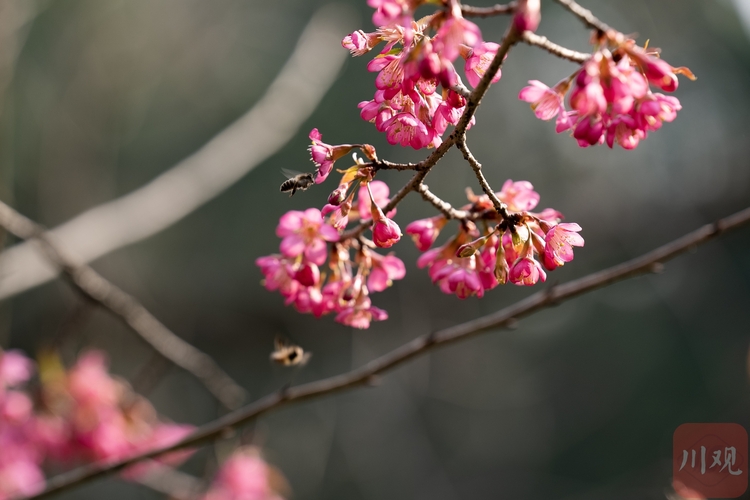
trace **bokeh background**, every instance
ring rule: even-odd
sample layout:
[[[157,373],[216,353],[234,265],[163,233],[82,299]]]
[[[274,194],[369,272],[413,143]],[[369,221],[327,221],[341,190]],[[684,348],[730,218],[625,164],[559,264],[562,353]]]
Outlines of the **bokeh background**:
[[[556,498],[575,499],[664,498],[671,480],[671,436],[683,422],[737,422],[749,429],[748,350],[750,325],[750,229],[743,229],[668,263],[663,274],[642,277],[601,290],[522,320],[514,331],[499,331],[433,352],[383,377],[381,385],[289,407],[260,418],[246,434],[287,477],[295,498],[360,499]],[[134,190],[197,149],[257,102],[292,50],[302,28],[325,0],[52,0],[2,1],[0,59],[0,195],[21,212],[52,228],[86,209]],[[676,95],[684,106],[676,121],[651,136],[634,151],[578,148],[573,140],[537,119],[516,96],[529,78],[553,84],[574,69],[572,64],[524,45],[514,49],[479,112],[468,138],[491,183],[498,188],[506,178],[531,180],[542,197],[541,206],[557,208],[582,227],[586,243],[571,264],[551,274],[549,282],[563,282],[630,258],[750,203],[750,25],[742,25],[748,0],[589,0],[584,3],[609,24],[663,49],[663,57],[675,66],[688,65],[699,78],[695,83],[682,79]],[[350,60],[316,112],[284,148],[219,197],[160,234],[99,259],[93,267],[137,297],[170,328],[215,358],[255,399],[284,385],[342,373],[419,335],[496,310],[536,291],[510,286],[498,288],[481,300],[444,296],[414,264],[419,253],[407,239],[394,248],[407,265],[407,278],[373,299],[390,313],[390,319],[363,332],[296,313],[262,288],[255,258],[278,251],[274,228],[284,211],[323,205],[334,181],[291,198],[278,193],[282,168],[309,170],[307,132],[318,126],[328,143],[369,142],[393,162],[419,160],[424,154],[391,146],[358,115],[357,102],[370,99],[375,87],[364,58]],[[62,282],[57,280],[0,303],[0,346],[33,353],[57,339],[67,363],[85,346],[109,352],[113,372],[132,380],[159,362],[145,345],[107,313],[88,306]],[[221,412],[213,398],[189,375],[165,365],[147,393],[162,414],[178,422],[205,423]],[[470,170],[453,151],[427,179],[431,189],[454,204],[462,204],[464,185],[478,190]],[[587,50],[588,33],[553,1],[544,0],[540,33],[571,48]],[[275,334],[286,335],[315,354],[307,367],[294,373],[269,365],[268,356]],[[59,498],[160,498],[141,486],[110,479],[91,484]],[[183,469],[200,477],[214,469],[231,440],[197,454]],[[339,5],[355,19],[339,35],[373,27],[365,0],[349,0]],[[399,206],[398,224],[433,214],[433,209],[412,195]],[[499,40],[509,19],[478,20],[486,40]],[[397,190],[409,174],[385,171],[380,177]]]

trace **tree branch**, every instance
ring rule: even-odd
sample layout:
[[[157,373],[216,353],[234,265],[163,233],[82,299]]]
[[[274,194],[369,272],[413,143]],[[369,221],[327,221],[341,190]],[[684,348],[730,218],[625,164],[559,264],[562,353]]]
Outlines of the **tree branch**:
[[[476,159],[468,148],[465,137],[462,137],[457,144],[458,149],[461,151],[464,157],[473,169],[482,189],[492,202],[495,209],[502,218],[507,221],[510,217],[510,213],[508,212],[507,205],[500,200],[495,193],[484,176],[482,170],[482,166]]]
[[[589,10],[584,8],[573,0],[555,0],[579,18],[587,26],[605,33],[613,29],[612,28],[600,20]]]
[[[302,33],[294,51],[263,97],[246,113],[191,155],[144,186],[122,197],[92,208],[50,231],[55,240],[80,263],[89,263],[115,250],[150,237],[166,229],[221,193],[283,147],[294,135],[316,108],[337,77],[348,53],[341,50],[339,32],[354,23],[350,9],[330,5],[319,10]],[[34,244],[20,244],[0,254],[0,299],[7,298],[53,279],[60,271],[49,263]]]
[[[439,346],[466,339],[493,328],[500,328],[514,323],[517,319],[591,291],[641,274],[661,270],[663,263],[687,251],[728,231],[736,229],[750,222],[750,207],[703,227],[641,256],[623,263],[564,284],[550,287],[499,311],[456,326],[418,337],[402,346],[350,372],[280,391],[266,396],[243,408],[203,426],[177,444],[162,448],[114,463],[88,465],[50,479],[44,492],[29,498],[36,499],[47,498],[55,494],[118,471],[141,460],[152,458],[175,450],[194,446],[218,438],[229,429],[245,424],[258,416],[291,402],[306,400],[340,391],[356,386],[366,385],[376,376],[392,369]]]
[[[512,14],[515,10],[516,6],[516,2],[511,2],[507,4],[499,4],[489,7],[477,7],[465,5],[461,6],[462,15],[465,17],[479,17],[484,18],[499,15]]]
[[[416,189],[422,196],[424,200],[430,203],[437,209],[443,213],[448,219],[465,219],[469,218],[469,213],[463,210],[454,209],[451,204],[443,200],[429,190],[428,186],[422,183],[419,183]]]
[[[583,63],[591,57],[591,54],[584,53],[572,50],[554,43],[550,41],[547,37],[538,35],[529,31],[525,31],[522,36],[523,43],[541,48],[552,54],[564,59],[577,63]]]
[[[77,264],[64,253],[44,227],[39,225],[22,215],[0,200],[0,225],[19,238],[38,242],[43,252],[51,262],[61,270],[72,286],[85,296],[118,317],[160,354],[199,379],[214,396],[227,408],[234,409],[240,406],[246,394],[243,388],[233,381],[209,356],[174,334],[133,297],[105,279],[89,266]]]

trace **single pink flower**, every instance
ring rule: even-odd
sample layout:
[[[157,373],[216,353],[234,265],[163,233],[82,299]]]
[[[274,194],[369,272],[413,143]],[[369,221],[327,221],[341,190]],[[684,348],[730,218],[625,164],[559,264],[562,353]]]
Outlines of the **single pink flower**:
[[[386,311],[371,305],[371,300],[365,294],[361,294],[353,306],[344,308],[336,317],[334,321],[359,329],[367,329],[372,321],[383,321],[389,318]]]
[[[366,33],[362,30],[358,30],[346,36],[341,42],[343,47],[350,51],[353,56],[361,56],[373,49],[382,39],[379,33]]]
[[[371,251],[370,256],[372,265],[367,282],[367,286],[370,291],[379,292],[384,290],[392,285],[392,281],[402,279],[405,275],[405,265],[400,259],[393,255],[382,256]]]
[[[540,199],[540,195],[533,189],[533,185],[527,181],[513,181],[509,178],[503,185],[501,191],[497,194],[498,198],[508,206],[508,209],[514,212],[528,211],[536,207]]]
[[[481,32],[478,26],[462,17],[459,9],[456,13],[454,8],[454,11],[450,17],[442,23],[434,39],[435,51],[440,54],[440,57],[452,62],[460,55],[460,46],[465,45],[470,47],[474,47],[482,41],[482,37]]]
[[[417,220],[410,223],[406,228],[406,233],[411,236],[417,248],[423,252],[429,249],[436,239],[442,229],[447,224],[447,219],[441,215],[430,218]]]
[[[573,223],[562,223],[555,226],[546,234],[545,238],[544,265],[547,269],[552,270],[574,259],[573,250],[573,246],[584,247],[584,239],[578,233],[581,229],[580,225]]]
[[[272,469],[265,463],[256,449],[247,447],[236,450],[221,466],[216,478],[209,489],[201,500],[281,500],[280,496],[273,490],[271,483]]]
[[[309,134],[312,143],[309,149],[313,163],[317,166],[317,172],[315,182],[318,184],[323,182],[330,173],[336,160],[337,160],[349,153],[355,147],[349,144],[333,146],[322,142],[322,136],[316,127]]]
[[[510,270],[509,276],[509,280],[516,285],[521,285],[530,286],[536,284],[540,279],[542,282],[546,281],[546,274],[539,263],[530,256],[528,256],[517,259]]]
[[[321,266],[325,262],[327,253],[326,242],[338,241],[339,235],[337,230],[323,221],[320,210],[313,207],[303,212],[299,211],[290,211],[282,216],[276,230],[276,234],[283,239],[280,246],[281,253],[287,257],[293,258],[303,255],[311,262]]]
[[[498,44],[491,42],[481,42],[469,51],[465,66],[465,72],[467,80],[472,87],[476,87],[490,65],[496,54],[499,48]],[[501,70],[498,70],[490,83],[495,83],[501,79]]]
[[[529,86],[523,88],[519,93],[519,99],[529,103],[537,118],[544,120],[549,120],[561,113],[565,113],[565,109],[563,99],[569,87],[569,81],[565,79],[559,82],[552,88],[537,80],[529,80]]]

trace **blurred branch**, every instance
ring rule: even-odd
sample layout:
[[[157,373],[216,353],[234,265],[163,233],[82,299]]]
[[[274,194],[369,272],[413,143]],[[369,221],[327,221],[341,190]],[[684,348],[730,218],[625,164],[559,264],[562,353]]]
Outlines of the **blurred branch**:
[[[550,41],[547,37],[538,35],[529,31],[524,31],[522,38],[523,42],[529,45],[538,47],[543,49],[558,57],[572,61],[572,62],[581,63],[587,60],[591,57],[591,54],[584,53],[572,50],[554,43]]]
[[[335,80],[347,55],[346,51],[341,49],[339,33],[352,23],[350,11],[340,5],[324,7],[317,12],[303,32],[293,53],[264,95],[249,111],[194,153],[146,185],[122,197],[93,208],[49,231],[57,244],[80,263],[88,263],[119,248],[142,240],[164,230],[221,193],[285,145],[316,108]],[[36,246],[24,242],[0,254],[0,299],[7,298],[53,279],[60,271],[48,263]]]
[[[370,384],[375,381],[377,376],[437,347],[469,338],[493,328],[500,328],[515,324],[518,318],[524,317],[577,296],[641,274],[661,271],[665,262],[728,231],[736,229],[750,222],[750,207],[700,228],[639,257],[561,285],[553,285],[548,288],[497,312],[442,330],[418,337],[388,353],[350,372],[290,388],[286,388],[262,398],[242,408],[203,426],[177,444],[159,449],[128,459],[106,464],[91,464],[50,479],[44,492],[29,498],[37,499],[46,498],[92,480],[118,471],[141,460],[153,458],[168,452],[196,445],[219,438],[231,429],[245,424],[260,415],[294,401],[307,400],[358,386]]]
[[[555,0],[579,18],[588,27],[604,32],[610,31],[612,29],[608,25],[600,20],[589,10],[584,8],[573,0]]]
[[[461,7],[462,14],[466,17],[489,17],[498,15],[511,14],[513,13],[516,7],[516,2],[511,2],[507,4],[498,4],[494,6],[486,7],[478,7],[463,5]]]
[[[245,391],[236,383],[207,355],[173,333],[134,298],[105,279],[89,266],[77,264],[60,249],[53,236],[46,232],[44,228],[17,212],[6,204],[0,201],[0,226],[20,238],[37,242],[48,259],[63,272],[68,281],[86,297],[116,315],[161,355],[192,374],[201,381],[212,394],[227,408],[234,409],[241,404],[245,396]]]

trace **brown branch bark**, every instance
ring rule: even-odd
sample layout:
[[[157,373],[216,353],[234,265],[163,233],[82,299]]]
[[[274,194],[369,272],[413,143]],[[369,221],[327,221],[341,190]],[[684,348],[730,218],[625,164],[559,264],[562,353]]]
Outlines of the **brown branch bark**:
[[[523,42],[529,45],[538,47],[552,54],[564,59],[577,63],[582,63],[590,58],[591,54],[584,53],[572,50],[552,42],[547,37],[538,35],[529,31],[523,33],[522,38]]]
[[[457,148],[461,151],[464,157],[474,171],[477,178],[482,189],[492,202],[495,209],[502,218],[506,221],[510,218],[510,213],[508,212],[507,205],[500,200],[495,193],[484,176],[482,170],[482,165],[478,162],[469,149],[464,136],[457,143]]]
[[[245,390],[235,382],[207,355],[173,333],[133,297],[114,285],[88,266],[75,263],[57,245],[44,227],[30,220],[0,200],[0,225],[19,238],[38,242],[47,258],[61,270],[68,281],[83,295],[112,313],[133,329],[136,333],[161,355],[198,378],[213,395],[225,406],[230,409],[237,409],[245,398]]]
[[[243,425],[260,415],[294,401],[302,401],[370,383],[377,376],[437,347],[469,338],[493,328],[499,328],[513,324],[520,318],[588,292],[628,278],[650,272],[661,271],[664,262],[728,231],[736,229],[750,222],[750,207],[700,228],[639,257],[564,284],[550,287],[499,311],[456,326],[418,337],[396,349],[350,372],[280,391],[266,396],[242,408],[203,426],[177,444],[162,448],[114,463],[89,465],[55,477],[48,481],[46,490],[30,498],[36,499],[47,498],[95,479],[117,472],[138,461],[155,457],[175,450],[194,446],[218,438],[229,429]]]
[[[613,29],[612,28],[600,20],[589,10],[580,5],[573,0],[555,0],[579,18],[586,26],[600,31],[604,33]]]
[[[458,210],[452,207],[450,203],[446,202],[430,191],[427,185],[420,183],[417,187],[417,191],[421,194],[423,199],[431,204],[440,211],[449,219],[465,219],[469,218],[469,213],[463,210]]]

